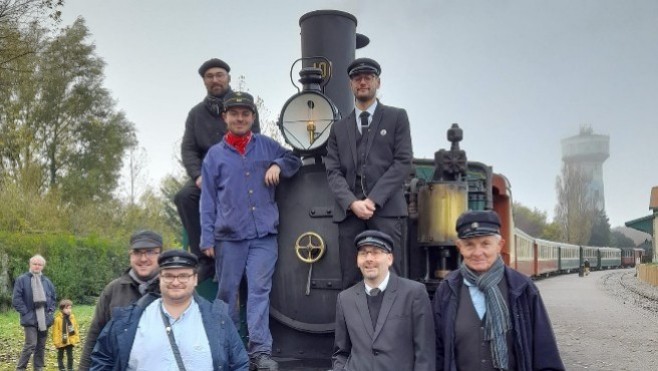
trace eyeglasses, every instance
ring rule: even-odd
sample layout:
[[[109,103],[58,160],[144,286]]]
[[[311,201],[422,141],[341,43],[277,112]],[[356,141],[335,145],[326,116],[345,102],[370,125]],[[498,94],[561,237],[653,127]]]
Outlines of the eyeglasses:
[[[378,257],[386,252],[378,248],[371,250],[359,250],[356,254],[360,257],[367,257],[369,253],[370,254],[374,257]]]
[[[214,74],[211,73],[204,75],[204,78],[208,80],[212,80],[216,78],[219,79],[223,79],[227,77],[228,75],[225,73],[220,73],[222,72]]]
[[[359,74],[352,77],[351,76],[351,80],[355,82],[359,82],[362,80],[368,83],[370,83],[374,81],[377,77],[376,75],[372,74]]]
[[[173,283],[176,279],[181,283],[187,283],[191,277],[195,275],[194,273],[190,274],[181,274],[177,275],[163,274],[160,275],[160,279],[165,283],[170,284],[168,283]]]
[[[157,256],[161,253],[160,252],[159,250],[131,250],[130,254],[136,257],[140,258],[144,257],[148,258],[152,258]]]

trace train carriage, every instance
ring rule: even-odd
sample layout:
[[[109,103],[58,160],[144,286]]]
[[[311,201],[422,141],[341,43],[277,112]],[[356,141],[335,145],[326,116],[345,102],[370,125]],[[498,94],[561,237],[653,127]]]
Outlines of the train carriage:
[[[511,263],[511,266],[520,272],[528,276],[532,276],[536,275],[536,250],[534,240],[534,238],[521,230],[515,227],[514,237],[515,260],[513,266]]]
[[[560,244],[555,242],[539,239],[535,239],[537,255],[537,263],[536,276],[543,275],[547,276],[558,272],[558,261]]]
[[[621,266],[621,249],[617,248],[607,247],[599,247],[597,251],[599,258],[599,263],[596,269],[605,269],[616,268]]]
[[[621,266],[626,268],[630,267],[634,267],[641,262],[641,260],[644,254],[644,249],[640,248],[632,247],[621,247]]]
[[[573,271],[577,271],[580,266],[580,259],[579,254],[580,248],[578,245],[574,245],[566,243],[560,243],[559,264],[559,268],[558,268],[560,272],[569,273]]]
[[[591,269],[599,269],[599,262],[598,247],[586,246],[581,246],[580,251],[580,265],[582,266],[585,260],[589,261]]]

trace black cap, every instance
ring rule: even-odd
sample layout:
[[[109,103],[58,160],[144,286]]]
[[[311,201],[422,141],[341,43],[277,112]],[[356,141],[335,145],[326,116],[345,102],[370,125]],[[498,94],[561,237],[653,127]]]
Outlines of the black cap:
[[[351,79],[354,75],[366,73],[367,74],[374,74],[378,76],[381,74],[381,68],[378,62],[372,59],[368,58],[358,58],[349,65],[347,69],[348,75]]]
[[[372,246],[377,247],[384,250],[388,253],[392,253],[393,245],[393,241],[391,237],[387,234],[383,232],[375,230],[366,230],[357,235],[354,240],[357,250],[364,246]]]
[[[162,248],[163,244],[162,236],[155,232],[148,230],[141,230],[133,234],[130,239],[130,245],[131,249]]]
[[[226,70],[226,72],[230,72],[230,67],[227,63],[220,59],[216,58],[213,58],[208,60],[202,64],[198,71],[201,77],[203,77],[206,71],[211,68],[218,67],[216,68],[221,68]]]
[[[230,91],[225,95],[223,103],[224,105],[224,112],[233,107],[244,107],[249,108],[252,112],[256,113],[256,107],[254,101],[253,96],[248,93],[244,92],[234,91]]]
[[[458,218],[456,225],[456,230],[460,239],[464,239],[483,236],[496,235],[500,235],[500,231],[501,223],[498,214],[494,211],[467,211]]]
[[[159,255],[158,262],[160,269],[177,268],[196,268],[198,263],[198,259],[196,255],[181,249],[175,249],[171,250],[168,250]]]

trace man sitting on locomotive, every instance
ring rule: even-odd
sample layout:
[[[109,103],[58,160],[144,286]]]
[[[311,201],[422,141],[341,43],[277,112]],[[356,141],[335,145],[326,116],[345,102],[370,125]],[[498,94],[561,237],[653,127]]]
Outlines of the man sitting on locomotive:
[[[456,245],[464,260],[459,269],[450,273],[437,289],[433,302],[436,334],[436,346],[437,370],[517,370],[521,371],[542,370],[565,370],[547,312],[537,288],[528,277],[504,265],[500,253],[505,242],[500,233],[501,222],[495,211],[470,211],[462,214],[455,225],[458,235]]]

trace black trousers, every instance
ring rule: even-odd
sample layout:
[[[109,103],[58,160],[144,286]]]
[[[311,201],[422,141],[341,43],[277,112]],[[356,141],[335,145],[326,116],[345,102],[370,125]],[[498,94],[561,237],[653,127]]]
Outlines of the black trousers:
[[[60,371],[68,370],[69,371],[73,371],[73,345],[68,345],[57,349],[57,357],[58,367]],[[66,369],[64,366],[64,353],[66,353],[67,364]]]
[[[393,251],[393,272],[400,276],[405,277],[407,273],[403,234],[406,230],[405,226],[406,222],[406,217],[382,217],[375,214],[370,220],[363,220],[356,217],[353,213],[349,212],[347,217],[343,221],[338,223],[339,231],[339,254],[341,266],[341,274],[343,289],[351,287],[362,279],[362,275],[357,265],[357,253],[354,238],[363,231],[368,230],[377,230],[389,234],[392,238],[394,242]]]
[[[201,232],[199,207],[201,191],[196,185],[194,181],[189,180],[175,196],[174,201],[183,226],[187,232],[189,244],[189,250],[199,258],[198,278],[200,283],[207,279],[215,277],[215,264],[213,259],[208,257],[201,252],[200,245]]]

